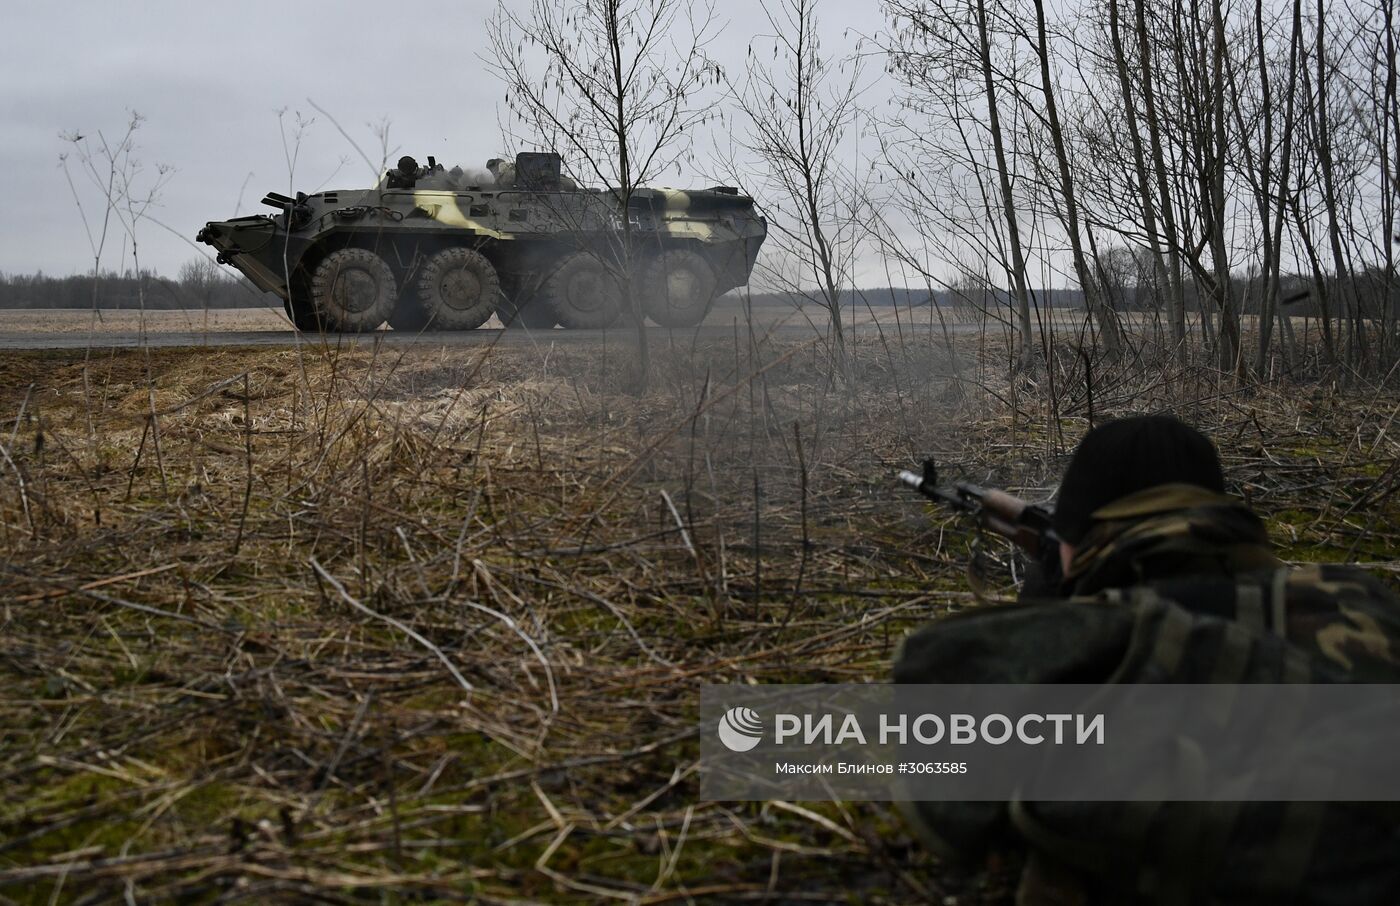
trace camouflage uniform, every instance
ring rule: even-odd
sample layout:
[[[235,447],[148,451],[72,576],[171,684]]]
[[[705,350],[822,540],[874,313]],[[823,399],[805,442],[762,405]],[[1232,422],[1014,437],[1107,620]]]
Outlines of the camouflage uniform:
[[[897,683],[1173,683],[1400,682],[1400,599],[1377,579],[1355,567],[1327,564],[1288,569],[1273,554],[1260,518],[1234,499],[1189,485],[1164,485],[1122,498],[1096,511],[1061,587],[1068,599],[980,609],[938,620],[906,639],[894,668]],[[989,851],[1024,846],[1034,855],[1020,895],[1023,903],[1284,903],[1400,903],[1400,809],[1391,803],[1014,803],[909,803],[905,812],[934,848],[946,856],[975,858]]]

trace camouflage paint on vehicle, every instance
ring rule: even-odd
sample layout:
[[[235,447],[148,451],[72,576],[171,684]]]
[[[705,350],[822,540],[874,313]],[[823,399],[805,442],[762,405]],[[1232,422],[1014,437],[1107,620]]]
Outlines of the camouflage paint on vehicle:
[[[507,322],[534,306],[533,323],[579,322],[566,311],[565,291],[550,279],[563,262],[582,251],[591,254],[618,286],[622,270],[630,270],[638,299],[656,321],[681,325],[702,319],[715,295],[747,283],[767,230],[751,199],[726,186],[700,190],[636,189],[625,209],[615,192],[577,187],[561,170],[557,154],[519,154],[514,164],[491,161],[495,184],[438,164],[431,158],[425,168],[406,156],[372,188],[287,196],[270,192],[262,201],[280,212],[208,222],[196,237],[218,250],[218,260],[243,272],[254,285],[283,299],[288,314],[299,327],[365,331],[380,326],[344,315],[355,306],[330,306],[323,296],[340,281],[343,268],[371,295],[392,292],[397,300],[388,321],[398,328],[422,329],[435,321],[418,283],[427,262],[446,249],[467,248],[485,256],[499,281],[470,280],[471,285],[500,285],[500,297],[487,306]],[[393,276],[393,286],[378,286],[384,272],[362,256],[334,256],[339,249],[365,249],[381,258]],[[668,286],[684,288],[691,296],[668,308]],[[682,279],[668,279],[673,268],[685,269]],[[363,306],[373,314],[382,306]]]

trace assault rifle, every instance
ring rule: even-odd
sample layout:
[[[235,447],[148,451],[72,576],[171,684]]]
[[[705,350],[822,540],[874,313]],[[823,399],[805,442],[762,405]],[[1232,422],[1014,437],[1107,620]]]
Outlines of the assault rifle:
[[[1052,511],[1044,506],[1032,504],[999,489],[984,488],[964,482],[956,482],[947,487],[940,486],[936,463],[929,458],[923,463],[922,474],[904,470],[897,475],[901,483],[928,498],[959,512],[969,513],[976,517],[984,527],[1011,540],[1034,558],[1040,558],[1049,544],[1058,546],[1060,540],[1052,529]]]

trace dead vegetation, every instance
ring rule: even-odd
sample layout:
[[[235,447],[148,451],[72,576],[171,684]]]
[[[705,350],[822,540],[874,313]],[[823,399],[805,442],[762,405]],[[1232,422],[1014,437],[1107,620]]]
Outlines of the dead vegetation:
[[[620,394],[628,348],[573,343],[502,349],[334,349],[11,353],[0,361],[0,586],[3,590],[0,897],[13,901],[547,901],[984,902],[1005,895],[1001,879],[952,875],[913,844],[891,807],[874,805],[698,802],[696,707],[701,683],[882,681],[902,633],[927,618],[975,603],[963,578],[972,533],[894,489],[891,471],[933,451],[950,472],[1043,496],[1080,432],[1111,413],[1172,409],[1213,434],[1223,447],[1231,484],[1265,513],[1290,559],[1357,559],[1394,578],[1400,448],[1393,389],[1239,384],[1202,369],[1128,368],[1085,382],[1081,360],[1008,383],[1005,348],[969,337],[954,361],[941,339],[864,337],[853,350],[854,392],[829,383],[826,353],[813,343],[736,334],[732,340],[654,347],[656,382],[642,399]],[[1014,578],[990,542],[976,557],[997,585]]]

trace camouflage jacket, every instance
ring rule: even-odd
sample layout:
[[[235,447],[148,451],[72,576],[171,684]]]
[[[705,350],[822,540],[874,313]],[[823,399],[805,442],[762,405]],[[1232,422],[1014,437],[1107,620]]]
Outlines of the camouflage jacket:
[[[1264,525],[1255,513],[1233,498],[1190,485],[1167,484],[1125,497],[1092,513],[1093,525],[1078,545],[1063,588],[1072,595],[1089,595],[1108,588],[1121,588],[1156,580],[1188,576],[1221,577],[1281,566],[1271,550]]]
[[[1269,633],[1288,641],[1303,657],[1316,662],[1309,673],[1326,673],[1331,681],[1400,682],[1400,599],[1383,583],[1359,568],[1335,563],[1288,568],[1273,553],[1262,521],[1240,501],[1187,485],[1163,485],[1120,500],[1094,512],[1094,525],[1079,546],[1064,583],[1072,602],[1124,604],[1139,618],[1147,620],[1149,612],[1171,624],[1218,619],[1235,624],[1234,635]],[[1225,666],[1217,665],[1205,676],[1162,660],[1152,681],[1241,681]],[[1187,656],[1185,641],[1181,651],[1158,651],[1174,660]],[[1288,678],[1303,679],[1296,668]]]
[[[1094,513],[1095,524],[1079,546],[1061,588],[1068,598],[970,610],[928,624],[906,639],[894,665],[894,680],[903,683],[1080,683],[1337,682],[1400,683],[1400,597],[1360,568],[1328,564],[1288,568],[1271,553],[1263,523],[1250,510],[1230,498],[1187,486],[1162,486],[1116,502]],[[1219,809],[1187,803],[1164,806],[1149,823],[1114,804],[1020,803],[913,803],[905,810],[915,828],[944,855],[966,857],[1019,842],[1091,873],[1111,863],[1114,875],[1093,875],[1103,901],[1178,902],[1400,902],[1400,868],[1390,854],[1400,849],[1400,810],[1386,804],[1332,804],[1300,819],[1293,809]],[[1153,848],[1146,835],[1162,839],[1210,840],[1209,852],[1180,847],[1170,853]],[[1177,825],[1208,827],[1209,834],[1172,834]]]

